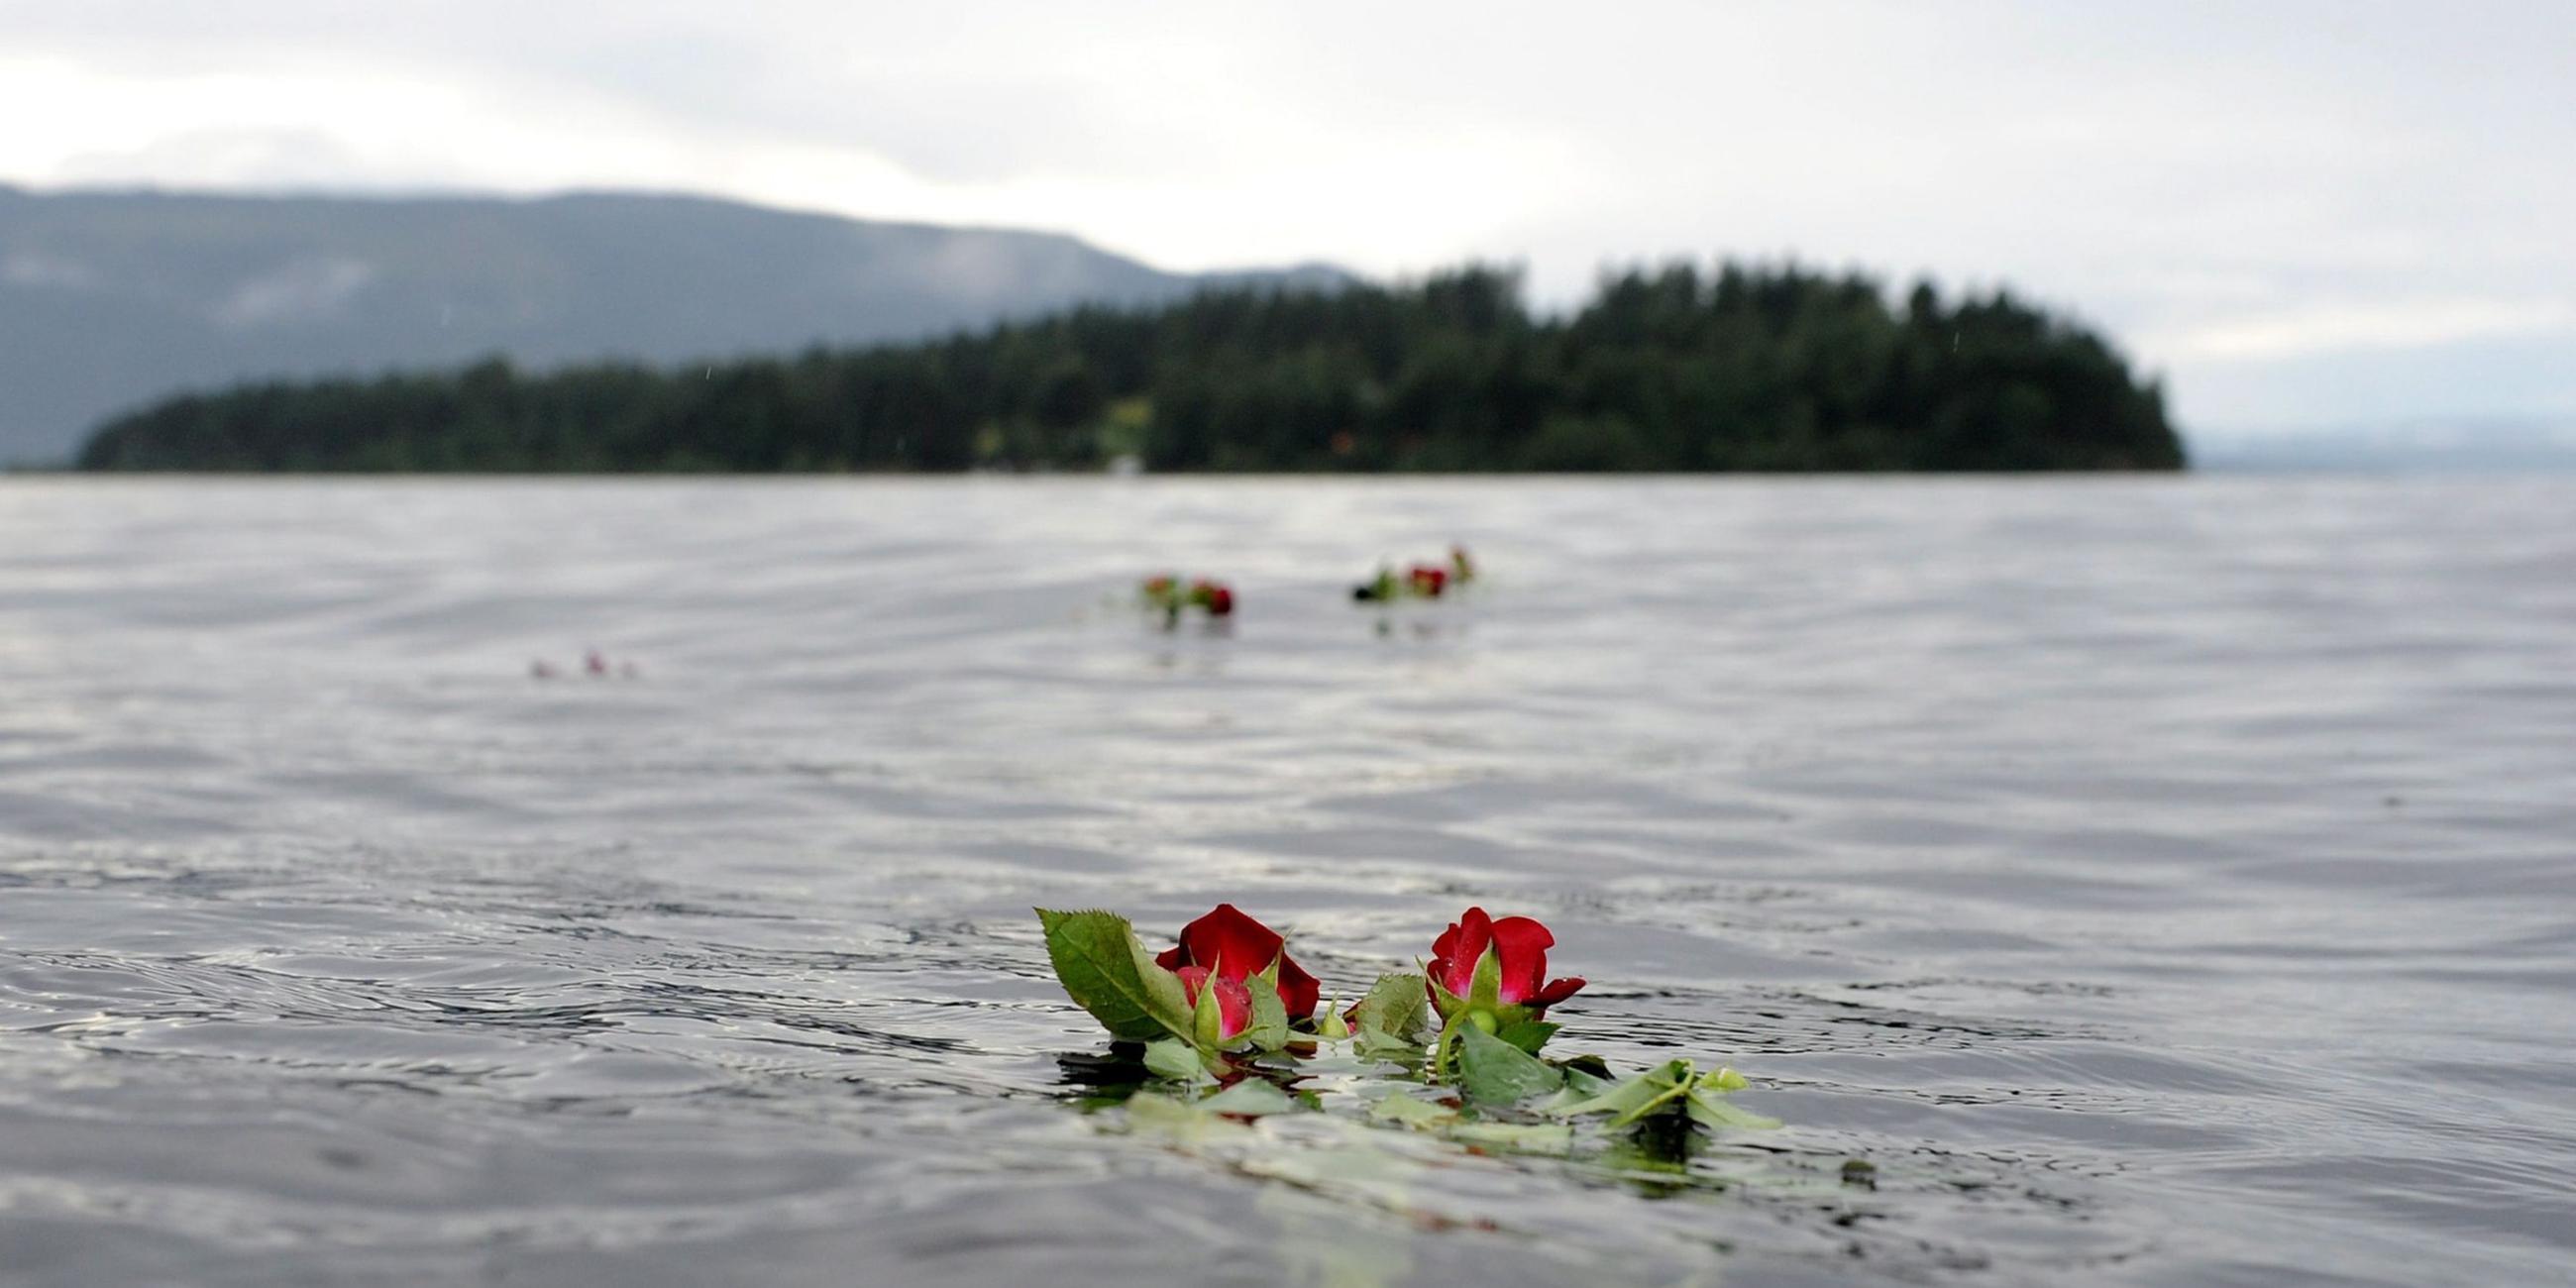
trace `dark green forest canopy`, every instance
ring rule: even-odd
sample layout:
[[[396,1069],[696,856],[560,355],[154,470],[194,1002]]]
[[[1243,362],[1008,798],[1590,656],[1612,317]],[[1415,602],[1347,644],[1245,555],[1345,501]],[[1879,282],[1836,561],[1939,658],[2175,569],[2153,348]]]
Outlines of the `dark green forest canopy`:
[[[2154,383],[2140,381],[2100,336],[1998,293],[1947,301],[1923,285],[1898,304],[1870,277],[1728,264],[1711,273],[1686,265],[1607,276],[1592,301],[1562,318],[1532,314],[1512,271],[1473,266],[1408,284],[1315,291],[1234,288],[1155,308],[1091,308],[927,342],[658,369],[608,364],[529,374],[496,359],[454,372],[236,388],[172,399],[105,424],[80,453],[83,469],[269,471],[950,471],[974,468],[1085,469],[1131,454],[1156,471],[1575,471],[2180,469],[2184,456]]]

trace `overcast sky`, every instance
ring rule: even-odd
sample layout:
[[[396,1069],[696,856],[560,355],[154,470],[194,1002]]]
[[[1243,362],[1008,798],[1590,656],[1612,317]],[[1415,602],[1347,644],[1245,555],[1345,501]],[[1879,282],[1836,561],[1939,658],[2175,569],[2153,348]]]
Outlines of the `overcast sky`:
[[[2576,12],[2570,3],[1958,3],[1134,4],[399,0],[0,0],[0,180],[36,186],[137,183],[230,189],[673,188],[865,216],[1055,228],[1171,268],[1321,259],[1379,275],[1419,271],[1473,256],[1523,262],[1540,301],[1577,298],[1603,264],[1686,256],[1787,256],[1958,286],[2003,283],[2103,326],[2166,383],[2182,423],[2198,430],[2262,429],[2452,416],[2576,417]]]

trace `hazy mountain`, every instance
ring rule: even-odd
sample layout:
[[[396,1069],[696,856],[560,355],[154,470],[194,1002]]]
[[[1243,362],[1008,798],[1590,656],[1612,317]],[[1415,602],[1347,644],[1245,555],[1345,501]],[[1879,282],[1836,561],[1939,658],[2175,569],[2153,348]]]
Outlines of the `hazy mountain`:
[[[2359,473],[2576,471],[2576,420],[2428,420],[2273,433],[2195,433],[2190,440],[2193,463],[2204,469],[2225,472],[2320,472]]]
[[[485,197],[261,197],[117,191],[29,192],[0,185],[0,462],[58,458],[107,415],[174,391],[247,379],[459,364],[495,352],[532,366],[617,356],[662,362],[914,337],[1085,302],[1171,299],[1214,281],[1273,280],[1330,285],[1344,276],[1327,267],[1210,275],[1171,274],[1057,234],[861,221],[682,196],[586,192],[532,200]]]

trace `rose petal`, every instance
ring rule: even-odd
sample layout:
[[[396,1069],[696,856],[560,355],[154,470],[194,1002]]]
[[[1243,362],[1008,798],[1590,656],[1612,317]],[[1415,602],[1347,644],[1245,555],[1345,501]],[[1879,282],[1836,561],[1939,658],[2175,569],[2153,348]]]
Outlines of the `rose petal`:
[[[1452,993],[1463,998],[1471,992],[1477,963],[1493,940],[1493,923],[1482,907],[1471,907],[1434,942],[1434,958],[1429,965],[1430,975]]]
[[[1541,922],[1527,917],[1513,916],[1492,923],[1492,937],[1498,948],[1501,960],[1500,999],[1507,1004],[1525,1001],[1540,991],[1545,976],[1547,949],[1555,943],[1552,935]]]
[[[1244,1032],[1250,1026],[1252,1005],[1251,994],[1245,984],[1236,980],[1220,976],[1214,982],[1220,1012],[1222,1036],[1229,1039]]]
[[[1565,1000],[1583,988],[1587,981],[1579,976],[1553,980],[1526,1000],[1524,1004],[1542,1010]]]
[[[1224,978],[1241,981],[1268,968],[1275,959],[1279,962],[1278,989],[1284,1008],[1292,1020],[1310,1017],[1320,1000],[1320,981],[1284,955],[1284,937],[1227,902],[1183,928],[1178,946],[1158,956],[1156,961],[1168,969],[1189,965],[1212,967]]]

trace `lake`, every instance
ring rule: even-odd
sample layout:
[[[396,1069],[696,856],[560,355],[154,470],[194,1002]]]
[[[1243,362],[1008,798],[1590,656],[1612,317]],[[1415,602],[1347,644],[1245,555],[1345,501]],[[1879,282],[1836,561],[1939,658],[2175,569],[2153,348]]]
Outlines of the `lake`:
[[[2576,1268],[2576,479],[2447,479],[203,481],[0,480],[0,1282],[16,1285],[907,1283],[2551,1283]],[[1099,1075],[1106,1039],[1052,980],[1031,905],[1117,908],[1156,941],[1223,899],[1279,925],[1331,996],[1414,962],[1468,903],[1548,921],[1559,972],[1589,977],[1550,1052],[1729,1063],[1755,1080],[1735,1101],[1786,1126],[1713,1138],[1674,1171],[1459,1147],[1317,1115],[1158,1126]],[[1347,597],[1380,560],[1435,556],[1459,540],[1485,570],[1464,596],[1378,610]],[[1130,602],[1137,578],[1163,568],[1229,579],[1241,605],[1229,628],[1164,630]]]

